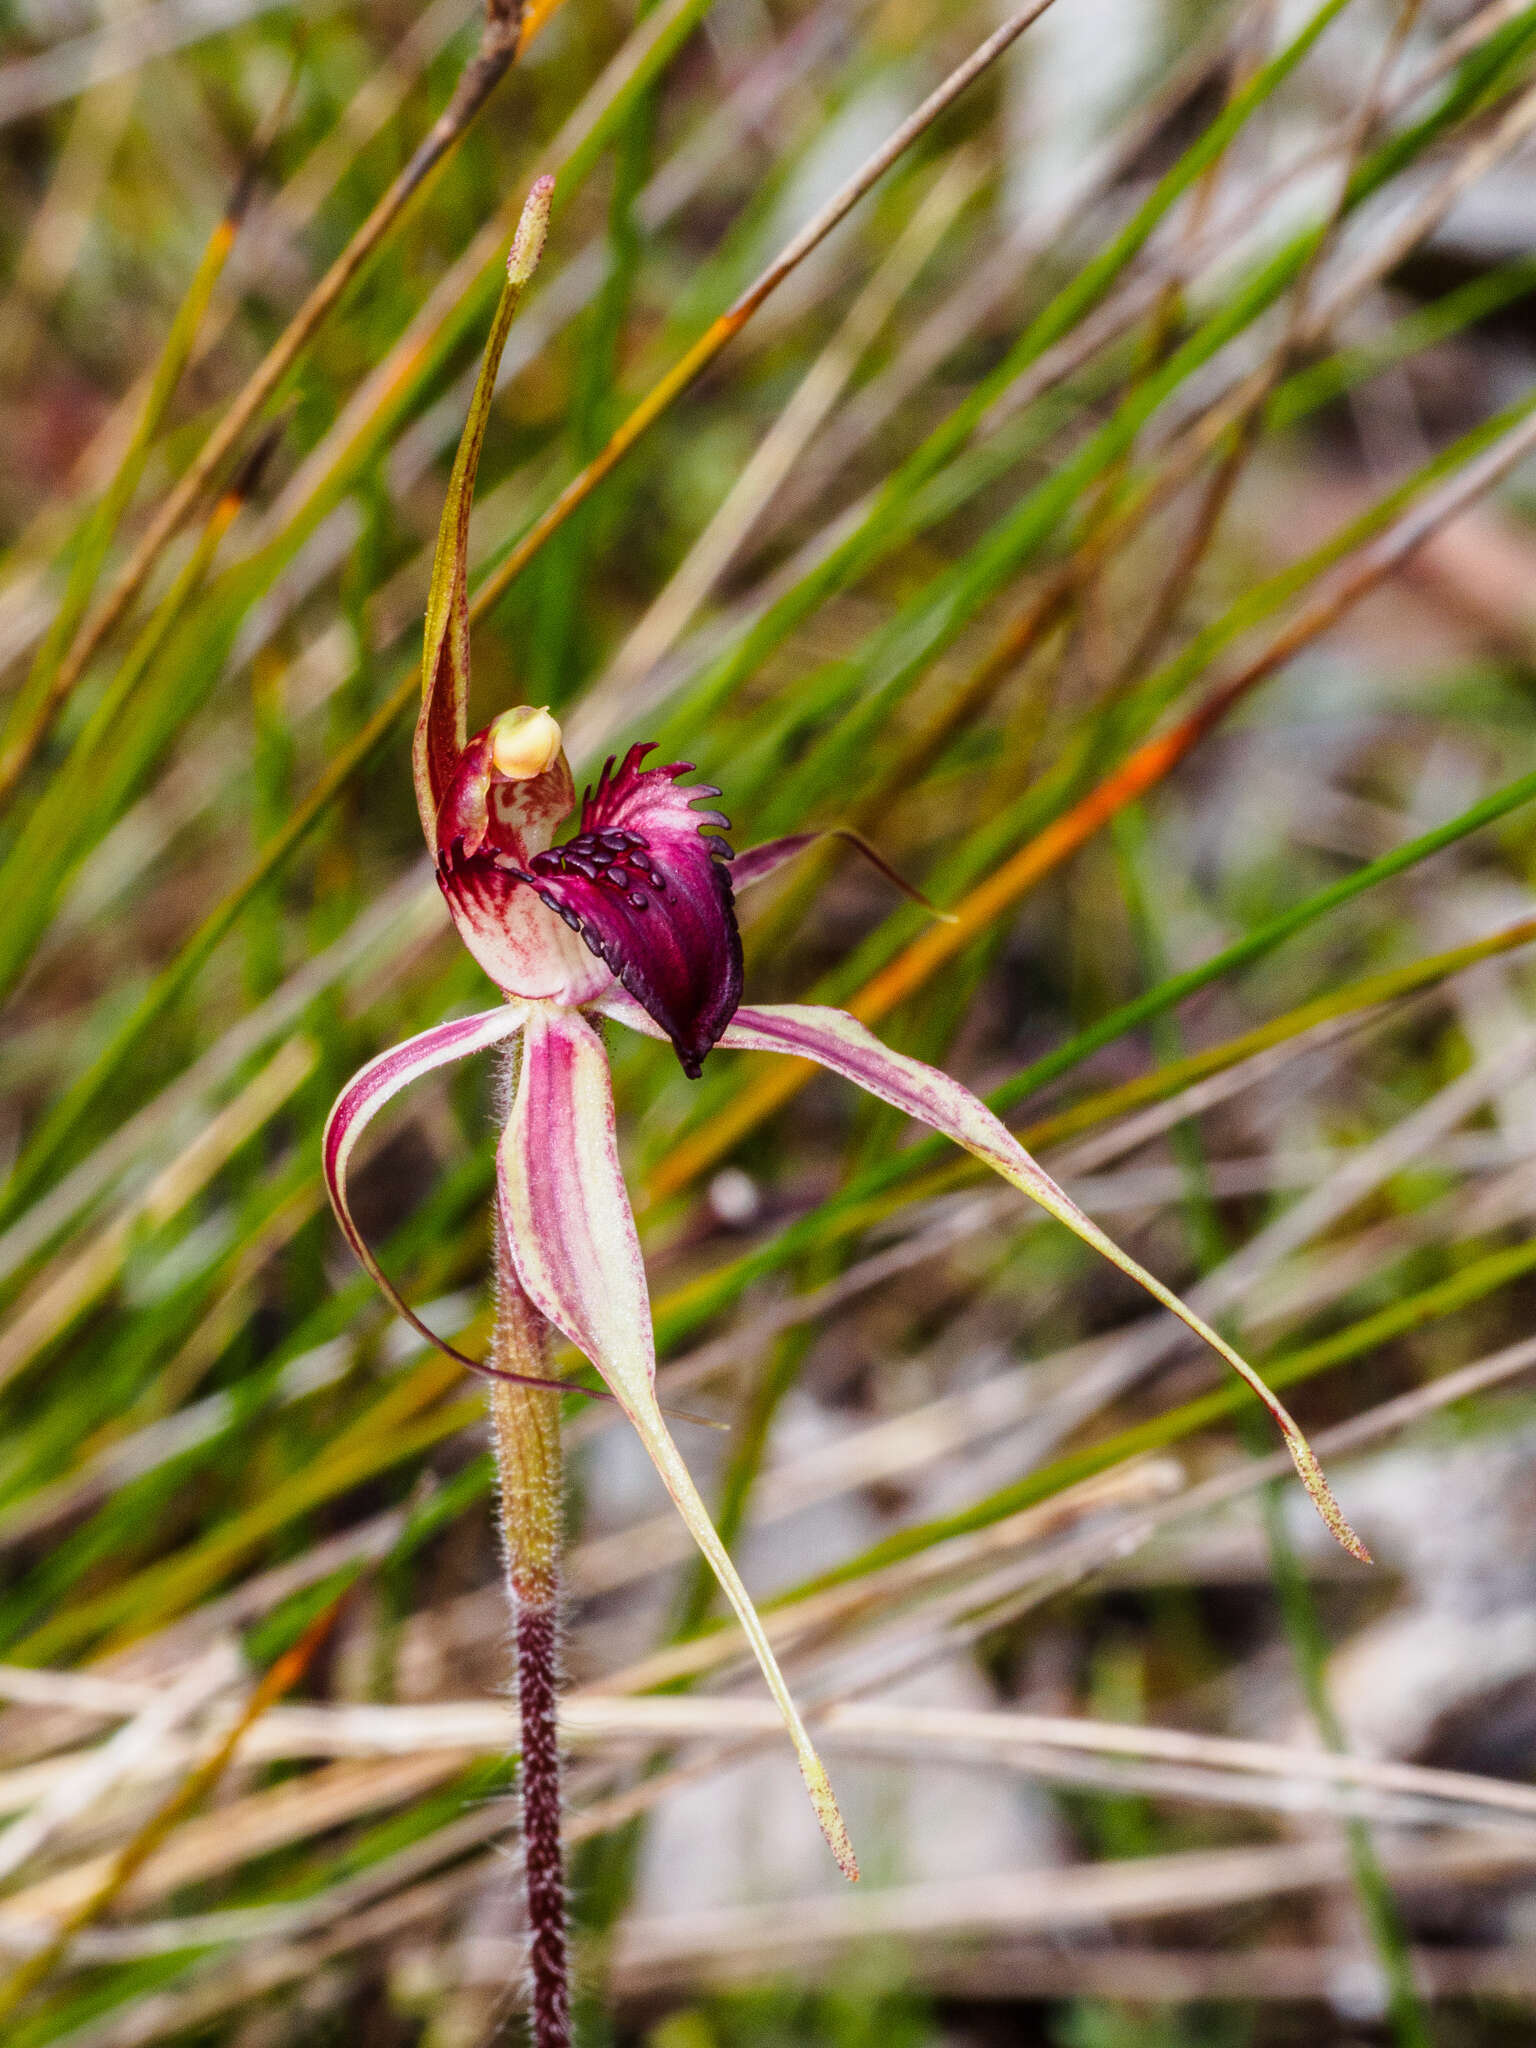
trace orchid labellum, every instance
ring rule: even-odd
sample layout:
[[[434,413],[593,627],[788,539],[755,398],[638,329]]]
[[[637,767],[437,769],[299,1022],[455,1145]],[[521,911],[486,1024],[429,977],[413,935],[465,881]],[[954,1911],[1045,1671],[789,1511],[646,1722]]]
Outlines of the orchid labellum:
[[[965,1147],[1124,1270],[1233,1366],[1267,1403],[1326,1522],[1350,1551],[1363,1555],[1293,1420],[1228,1344],[1116,1246],[1041,1169],[999,1120],[957,1080],[885,1047],[851,1016],[827,1007],[744,1005],[726,817],[700,805],[719,792],[683,782],[686,764],[650,765],[646,745],[607,763],[563,838],[576,798],[558,723],[545,709],[517,707],[468,735],[467,522],[496,370],[519,288],[536,258],[549,193],[540,185],[521,226],[444,509],[426,625],[422,705],[413,754],[417,804],[444,898],[461,935],[504,999],[480,1015],[441,1024],[374,1060],[342,1091],[327,1128],[324,1163],[336,1212],[360,1259],[414,1324],[357,1231],[346,1201],[346,1162],[363,1127],[406,1082],[491,1045],[516,1046],[509,1107],[498,1155],[498,1248],[502,1328],[554,1327],[589,1359],[635,1428],[736,1613],[791,1734],[819,1820],[844,1871],[857,1873],[839,1811],[751,1601],[722,1545],[657,1404],[654,1343],[644,1264],[620,1165],[609,1073],[600,1026],[607,1020],[669,1042],[691,1077],[716,1045],[814,1060]],[[537,1354],[502,1342],[489,1367],[503,1385],[529,1379],[553,1407]],[[736,883],[759,879],[805,843],[804,837],[745,853],[735,864]]]

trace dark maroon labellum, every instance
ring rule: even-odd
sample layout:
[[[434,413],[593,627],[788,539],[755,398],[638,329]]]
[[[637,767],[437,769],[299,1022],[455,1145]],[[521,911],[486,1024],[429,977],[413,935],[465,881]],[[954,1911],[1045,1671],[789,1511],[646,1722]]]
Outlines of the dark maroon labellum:
[[[723,813],[692,808],[697,800],[719,794],[711,785],[678,786],[689,763],[644,770],[640,765],[650,746],[633,746],[618,768],[610,757],[595,788],[583,797],[580,829],[572,838],[532,858],[525,877],[617,976],[624,987],[666,1030],[687,1073],[694,1078],[740,1002],[742,961],[729,874],[730,847],[710,827],[729,827]]]
[[[719,792],[709,785],[679,786],[690,764],[642,769],[649,745],[632,746],[619,767],[611,757],[583,799],[579,829],[570,839],[526,857],[507,839],[486,807],[490,771],[486,734],[469,743],[439,823],[439,879],[461,897],[471,897],[493,918],[498,893],[526,883],[567,923],[669,1035],[686,1072],[694,1079],[737,1008],[742,990],[742,958],[729,871],[731,848],[718,833],[730,823],[721,812],[693,807]],[[477,839],[470,826],[488,818]]]

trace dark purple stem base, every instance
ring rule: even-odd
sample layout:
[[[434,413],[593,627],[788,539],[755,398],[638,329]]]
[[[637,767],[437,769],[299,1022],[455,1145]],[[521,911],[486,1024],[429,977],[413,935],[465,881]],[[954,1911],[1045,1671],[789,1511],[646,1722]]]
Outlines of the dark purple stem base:
[[[518,1689],[522,1734],[520,1785],[530,1950],[532,2035],[535,2048],[570,2048],[571,2030],[561,1818],[560,1759],[558,1737],[558,1618],[554,1605],[532,1605],[519,1601],[516,1618]]]
[[[558,1709],[560,1682],[560,1569],[562,1542],[562,1466],[559,1391],[541,1392],[525,1382],[492,1380],[486,1392],[498,1476],[507,1586],[512,1611],[521,1731],[520,1784],[530,1958],[530,2017],[533,2048],[569,2048],[572,2040],[563,1855]],[[491,1352],[499,1370],[552,1380],[548,1326],[523,1291],[512,1260],[506,1218],[497,1207],[497,1313]]]

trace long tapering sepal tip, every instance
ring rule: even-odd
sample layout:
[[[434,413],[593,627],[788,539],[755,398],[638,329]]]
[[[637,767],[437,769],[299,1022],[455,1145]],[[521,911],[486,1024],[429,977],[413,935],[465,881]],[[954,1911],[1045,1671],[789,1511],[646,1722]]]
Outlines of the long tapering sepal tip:
[[[1286,1444],[1303,1484],[1327,1527],[1342,1547],[1361,1563],[1372,1564],[1374,1559],[1344,1515],[1323,1473],[1316,1455],[1305,1438],[1285,1416],[1280,1425]]]
[[[1300,1428],[1257,1371],[1216,1331],[1102,1231],[1038,1164],[984,1104],[950,1076],[886,1047],[848,1013],[811,1006],[741,1007],[720,1041],[727,1046],[775,1051],[813,1059],[959,1143],[1063,1223],[1175,1315],[1234,1370],[1263,1403],[1281,1431],[1301,1479],[1327,1527],[1343,1548],[1361,1562],[1372,1558],[1343,1515]]]
[[[547,234],[555,188],[555,177],[545,173],[534,181],[524,205],[508,255],[507,274],[509,284],[522,287],[529,281],[539,261]]]
[[[844,1876],[851,1882],[859,1882],[860,1870],[847,1829],[825,1768],[813,1753],[802,1753],[800,1761],[803,1777],[820,1827]]]
[[[506,281],[498,301],[454,465],[438,531],[424,627],[422,681],[423,701],[413,745],[413,771],[419,816],[429,849],[436,855],[439,809],[463,763],[468,735],[467,710],[470,675],[470,638],[467,575],[470,516],[478,467],[506,342],[521,295],[540,258],[549,221],[554,181],[548,176],[536,180],[525,202],[509,251]]]

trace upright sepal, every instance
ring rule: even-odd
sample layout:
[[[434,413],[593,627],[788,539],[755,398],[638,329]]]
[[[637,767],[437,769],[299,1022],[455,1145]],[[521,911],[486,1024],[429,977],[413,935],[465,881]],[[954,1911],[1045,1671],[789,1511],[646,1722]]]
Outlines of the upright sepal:
[[[478,379],[452,471],[438,535],[426,615],[422,676],[423,701],[413,744],[413,766],[418,809],[427,844],[435,851],[437,810],[453,778],[466,739],[469,676],[468,559],[469,522],[476,476],[501,359],[517,305],[542,251],[554,189],[554,179],[546,176],[534,181],[509,252],[506,278],[486,344]]]
[[[654,1342],[643,1258],[619,1161],[607,1060],[598,1034],[578,1013],[537,1007],[528,1018],[516,1097],[499,1152],[499,1194],[512,1259],[523,1289],[539,1311],[587,1355],[628,1414],[681,1514],[737,1615],[795,1745],[804,1778],[824,1833],[846,1875],[857,1877],[856,1862],[824,1768],[812,1747],[756,1612],[662,1418],[656,1399]]]

